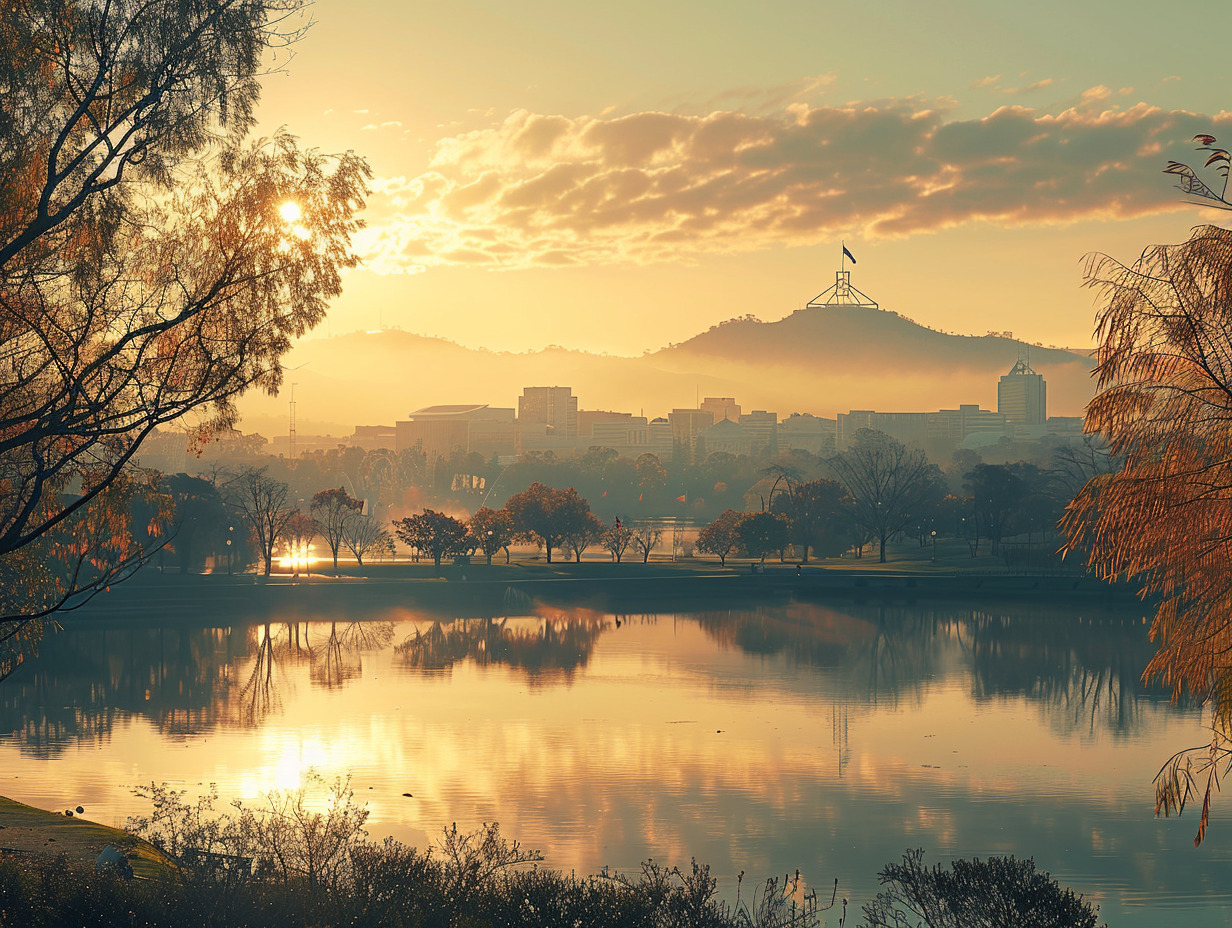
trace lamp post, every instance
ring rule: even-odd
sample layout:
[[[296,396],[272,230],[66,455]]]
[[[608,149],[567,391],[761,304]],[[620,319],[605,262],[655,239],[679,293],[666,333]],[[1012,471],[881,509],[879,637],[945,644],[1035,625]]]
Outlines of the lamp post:
[[[228,536],[226,540],[228,567],[228,576],[233,575],[233,561],[232,534],[234,530],[234,525],[228,525]]]
[[[936,542],[937,534],[936,530],[931,530],[932,550],[932,555],[931,559],[935,564],[936,560]]]

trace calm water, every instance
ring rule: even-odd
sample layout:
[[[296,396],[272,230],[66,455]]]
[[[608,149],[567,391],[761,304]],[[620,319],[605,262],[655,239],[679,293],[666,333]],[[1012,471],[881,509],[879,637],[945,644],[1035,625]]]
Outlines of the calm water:
[[[1232,797],[1219,797],[1207,843],[1193,849],[1194,818],[1154,820],[1152,777],[1168,753],[1205,740],[1200,712],[1174,708],[1136,683],[1150,650],[1139,612],[1029,608],[795,606],[646,616],[555,610],[504,620],[435,621],[402,609],[328,616],[271,614],[267,625],[71,628],[44,644],[43,654],[0,688],[0,793],[50,809],[84,804],[88,817],[115,825],[146,809],[129,791],[140,783],[216,784],[227,799],[298,784],[306,768],[346,775],[371,810],[369,832],[423,846],[449,821],[468,828],[491,820],[563,869],[635,868],[642,859],[709,862],[729,893],[737,871],[756,878],[798,869],[820,890],[837,877],[854,910],[876,890],[876,871],[911,847],[925,847],[928,860],[1005,853],[1034,857],[1039,867],[1098,902],[1110,926],[1232,926]]]

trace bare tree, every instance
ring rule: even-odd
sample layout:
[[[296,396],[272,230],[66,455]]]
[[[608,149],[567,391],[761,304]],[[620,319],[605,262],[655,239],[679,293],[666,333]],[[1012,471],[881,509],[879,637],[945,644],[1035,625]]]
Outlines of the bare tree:
[[[850,449],[830,460],[829,466],[846,487],[854,503],[853,520],[879,544],[879,561],[885,563],[887,541],[908,526],[929,503],[939,499],[943,493],[943,480],[939,468],[929,462],[923,451],[907,447],[884,433],[865,429],[858,431]]]
[[[366,515],[359,512],[352,512],[343,523],[342,538],[344,543],[356,559],[359,566],[363,566],[363,558],[370,552],[382,552],[393,549],[392,538],[379,519],[371,515]]]
[[[663,530],[651,523],[642,523],[635,528],[632,543],[634,550],[641,554],[643,563],[647,563],[651,552],[659,543],[663,534]]]
[[[613,525],[604,531],[600,540],[604,548],[610,552],[616,563],[620,563],[625,552],[633,541],[634,532],[617,517]]]
[[[228,503],[247,520],[253,531],[264,563],[264,573],[267,577],[271,575],[274,550],[288,523],[298,512],[297,508],[286,505],[289,488],[287,484],[269,477],[265,468],[257,469],[249,468],[228,485]]]

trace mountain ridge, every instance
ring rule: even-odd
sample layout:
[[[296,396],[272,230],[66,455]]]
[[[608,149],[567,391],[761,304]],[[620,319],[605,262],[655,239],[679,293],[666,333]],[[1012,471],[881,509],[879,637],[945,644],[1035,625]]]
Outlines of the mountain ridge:
[[[300,433],[348,434],[356,424],[391,423],[419,408],[439,403],[474,402],[515,407],[523,386],[553,384],[572,386],[582,409],[607,408],[658,417],[674,408],[693,407],[700,396],[733,396],[744,409],[770,409],[781,415],[804,411],[830,418],[849,409],[919,411],[975,403],[995,409],[997,380],[1027,351],[1032,365],[1048,382],[1050,415],[1079,415],[1092,394],[1092,358],[1074,350],[1028,345],[1002,335],[954,335],[932,329],[891,311],[846,307],[813,307],[767,323],[747,317],[721,323],[684,341],[636,356],[608,355],[554,345],[528,352],[503,352],[467,347],[445,339],[392,329],[301,340],[285,359],[295,383]],[[277,435],[287,430],[287,396],[249,395],[239,400],[243,429]]]

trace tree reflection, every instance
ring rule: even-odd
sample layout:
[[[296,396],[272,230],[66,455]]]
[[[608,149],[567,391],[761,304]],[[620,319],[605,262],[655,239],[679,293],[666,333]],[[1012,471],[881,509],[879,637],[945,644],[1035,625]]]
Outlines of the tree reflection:
[[[560,613],[529,620],[508,618],[456,619],[449,622],[435,621],[426,627],[417,627],[394,651],[407,667],[430,671],[448,670],[456,663],[469,660],[482,666],[503,664],[524,670],[533,678],[559,676],[569,680],[575,670],[586,665],[598,638],[610,625],[608,617],[590,613]]]
[[[314,683],[330,688],[339,687],[362,672],[361,653],[380,650],[389,644],[393,636],[393,624],[388,622],[353,622],[343,623],[341,629],[336,621],[330,621],[328,634],[324,644],[310,647],[311,663],[310,677]]]
[[[1066,607],[1017,605],[1003,610],[870,604],[860,603],[839,610],[814,604],[699,613],[694,618],[709,636],[725,647],[736,647],[749,654],[782,656],[791,666],[824,671],[811,679],[822,689],[854,694],[869,704],[921,699],[936,677],[951,668],[968,670],[974,699],[1022,697],[1048,706],[1053,723],[1065,731],[1106,729],[1127,733],[1139,719],[1141,700],[1150,696],[1139,677],[1152,649],[1139,616],[1119,615],[1099,608],[1081,616]]]

